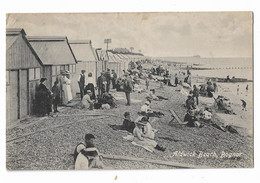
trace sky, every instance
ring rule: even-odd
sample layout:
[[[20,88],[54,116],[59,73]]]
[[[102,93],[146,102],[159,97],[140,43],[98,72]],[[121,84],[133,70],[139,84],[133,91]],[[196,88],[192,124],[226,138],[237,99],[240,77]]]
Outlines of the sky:
[[[139,49],[145,56],[164,57],[171,57],[200,55],[202,57],[252,57],[252,34],[253,16],[251,12],[217,12],[185,13],[180,13],[89,13],[45,14],[7,14],[6,24],[7,28],[23,28],[28,36],[67,36],[69,40],[92,40],[92,43],[95,48],[101,48],[105,49],[104,39],[108,38],[113,40],[109,45],[109,48],[127,48],[134,47],[134,52],[139,52]]]

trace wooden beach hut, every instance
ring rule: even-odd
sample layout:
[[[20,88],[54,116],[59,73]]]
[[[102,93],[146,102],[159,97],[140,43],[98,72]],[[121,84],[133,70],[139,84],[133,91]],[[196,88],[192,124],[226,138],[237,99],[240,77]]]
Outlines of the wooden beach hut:
[[[98,73],[97,72],[97,65],[98,60],[94,49],[92,46],[91,40],[70,40],[69,43],[75,55],[77,61],[77,65],[76,74],[78,78],[82,70],[84,70],[86,71],[86,75],[87,77],[88,73],[92,73],[92,77],[94,78],[94,82],[98,81],[97,80]],[[77,93],[81,92],[79,90],[78,84],[77,86],[75,86]]]
[[[41,77],[42,66],[43,66],[42,62],[26,38],[26,34],[24,29],[7,29],[6,32],[6,111],[7,125],[12,124],[17,121],[25,118],[29,115],[34,113],[35,91]]]
[[[72,96],[75,97],[76,95],[75,87],[73,86],[77,85],[77,76],[75,75],[76,69],[76,59],[73,52],[72,51],[70,45],[69,45],[67,37],[63,37],[55,36],[53,37],[27,37],[28,40],[31,45],[39,57],[43,64],[42,76],[47,78],[46,86],[50,89],[58,78],[60,76],[61,72],[65,70],[70,72],[70,76],[72,92]]]

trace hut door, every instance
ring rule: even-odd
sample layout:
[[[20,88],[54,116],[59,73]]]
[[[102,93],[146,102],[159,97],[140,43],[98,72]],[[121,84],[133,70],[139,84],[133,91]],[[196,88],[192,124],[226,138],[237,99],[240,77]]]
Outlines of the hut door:
[[[21,119],[25,117],[28,115],[28,92],[29,94],[28,87],[28,70],[21,70],[20,77],[20,82],[19,80],[20,84],[20,119]]]
[[[19,71],[10,71],[10,98],[8,99],[10,103],[10,110],[9,108],[10,114],[10,121],[13,122],[19,119],[19,87],[18,82],[19,84],[19,79],[18,75]]]

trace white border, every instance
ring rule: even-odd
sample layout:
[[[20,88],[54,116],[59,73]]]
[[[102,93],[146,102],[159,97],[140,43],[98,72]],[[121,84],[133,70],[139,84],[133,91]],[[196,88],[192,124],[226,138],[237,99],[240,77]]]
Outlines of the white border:
[[[196,0],[192,1],[180,0],[161,0],[157,2],[152,1],[130,0],[126,1],[118,0],[94,0],[90,1],[82,0],[74,0],[70,1],[66,0],[61,1],[47,0],[42,1],[18,0],[1,1],[0,10],[0,30],[1,34],[0,39],[0,45],[1,51],[0,55],[1,61],[0,84],[0,96],[4,99],[2,103],[5,102],[5,17],[6,13],[62,12],[148,12],[173,11],[171,12],[208,11],[254,11],[254,17],[255,28],[254,37],[255,83],[255,98],[255,169],[228,169],[194,170],[127,170],[77,172],[67,171],[19,171],[7,172],[5,168],[5,105],[1,105],[0,140],[0,180],[6,182],[55,182],[87,182],[92,181],[103,182],[163,182],[184,182],[188,181],[193,183],[196,182],[225,182],[229,181],[234,182],[255,182],[259,174],[259,160],[258,156],[259,152],[259,116],[256,114],[259,108],[258,104],[259,98],[259,83],[257,79],[260,75],[255,71],[259,68],[259,57],[256,50],[260,50],[258,41],[260,32],[259,25],[260,15],[257,0],[234,0],[230,1],[226,0]],[[116,175],[118,180],[114,180]]]

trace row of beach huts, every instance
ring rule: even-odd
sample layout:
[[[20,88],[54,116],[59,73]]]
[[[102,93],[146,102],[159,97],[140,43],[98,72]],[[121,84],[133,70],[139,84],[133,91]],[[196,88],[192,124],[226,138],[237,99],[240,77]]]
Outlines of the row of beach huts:
[[[145,58],[142,55],[118,53],[114,53],[110,50],[96,49],[92,46],[91,40],[68,40],[67,37],[31,37],[26,35],[24,29],[11,28],[6,30],[6,111],[7,124],[12,124],[27,117],[27,116],[35,113],[35,92],[39,82],[40,78],[45,77],[48,79],[46,85],[50,90],[60,73],[65,70],[70,72],[70,76],[72,92],[73,97],[76,97],[77,93],[79,93],[79,89],[77,81],[82,69],[86,70],[86,73],[91,72],[96,81],[101,72],[109,69],[114,69],[119,77],[123,74],[123,70],[128,70],[130,61],[140,61]]]

